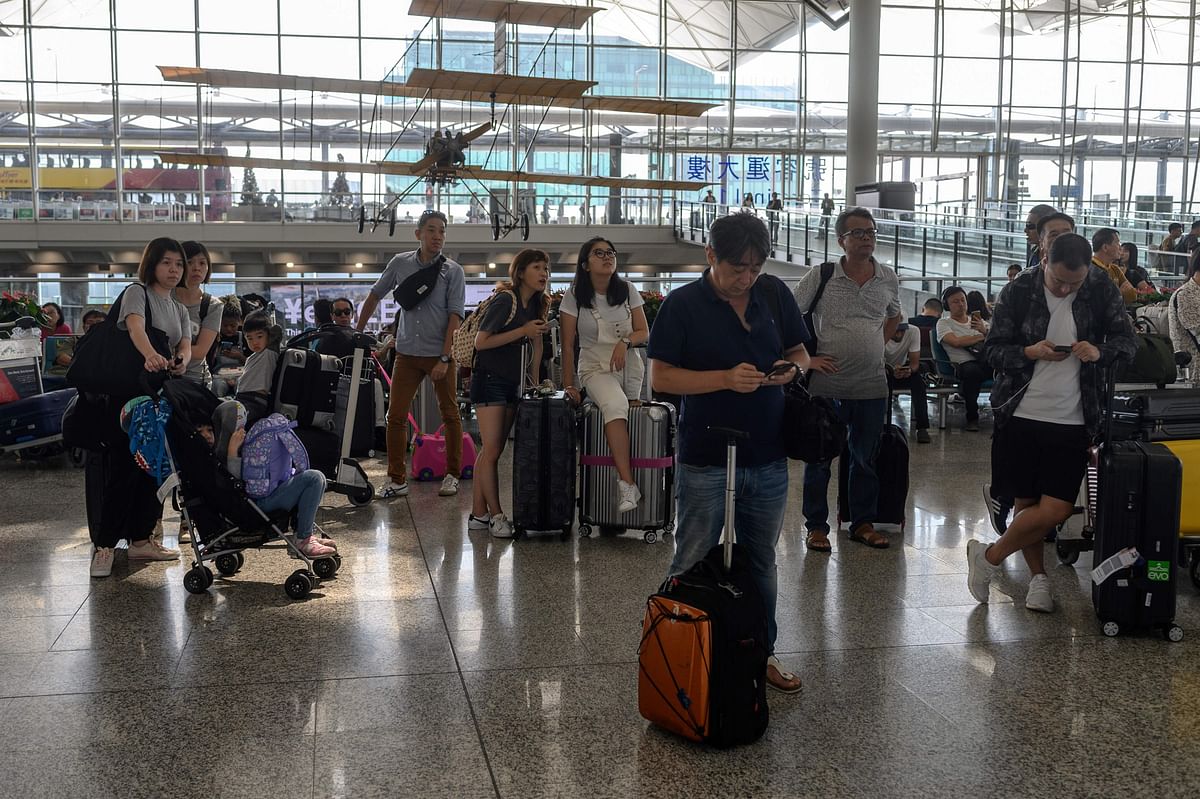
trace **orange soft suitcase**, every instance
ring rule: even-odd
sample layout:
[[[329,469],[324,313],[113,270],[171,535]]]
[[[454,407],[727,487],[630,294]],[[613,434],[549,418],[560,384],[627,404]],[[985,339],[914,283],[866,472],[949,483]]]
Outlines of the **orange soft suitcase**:
[[[724,541],[683,574],[672,576],[648,599],[639,654],[638,704],[641,715],[656,725],[691,740],[723,748],[753,742],[765,732],[769,717],[766,693],[766,672],[768,651],[766,611],[744,552],[734,545],[734,474],[737,431],[713,428],[728,437]]]

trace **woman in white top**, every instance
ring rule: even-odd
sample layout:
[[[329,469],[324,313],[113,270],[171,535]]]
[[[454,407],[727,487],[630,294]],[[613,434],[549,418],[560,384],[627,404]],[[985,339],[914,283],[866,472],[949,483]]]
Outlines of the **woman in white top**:
[[[207,249],[200,242],[189,241],[181,243],[187,260],[183,276],[174,292],[174,298],[187,309],[190,322],[191,357],[184,376],[207,387],[211,387],[211,375],[209,370],[208,355],[221,330],[224,305],[221,301],[203,291],[203,284],[208,283],[211,276],[211,260]]]
[[[640,397],[644,374],[643,360],[628,352],[632,346],[644,344],[648,339],[648,327],[641,295],[617,275],[616,249],[608,240],[597,237],[585,242],[579,252],[575,277],[560,305],[564,391],[577,402],[580,397],[575,381],[575,338],[578,331],[580,346],[578,371],[581,385],[601,410],[605,424],[605,434],[618,476],[619,512],[624,513],[635,509],[642,496],[631,475],[628,406]]]

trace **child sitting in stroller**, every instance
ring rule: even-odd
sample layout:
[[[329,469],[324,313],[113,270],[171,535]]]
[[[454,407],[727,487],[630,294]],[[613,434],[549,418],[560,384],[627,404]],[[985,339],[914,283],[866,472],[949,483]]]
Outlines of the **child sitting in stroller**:
[[[254,500],[258,507],[266,513],[287,510],[296,512],[294,536],[301,553],[313,558],[335,555],[337,551],[335,542],[331,539],[313,535],[317,510],[323,497],[327,480],[319,470],[308,469],[294,475],[265,496]],[[224,454],[226,467],[230,474],[239,479],[242,475],[241,448],[246,436],[245,413],[236,402],[224,402],[214,411],[213,425],[197,424],[196,431],[218,457]]]

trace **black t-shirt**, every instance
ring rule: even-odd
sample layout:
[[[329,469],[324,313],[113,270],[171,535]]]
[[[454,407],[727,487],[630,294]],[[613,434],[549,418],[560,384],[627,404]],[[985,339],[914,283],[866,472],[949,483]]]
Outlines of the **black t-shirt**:
[[[529,305],[523,308],[519,307],[509,323],[505,324],[512,312],[515,294],[502,291],[486,308],[479,326],[480,331],[496,334],[508,332],[519,328],[530,321],[541,318],[541,295],[536,293],[531,299]],[[497,348],[477,350],[475,368],[486,371],[513,382],[520,383],[521,350],[526,339],[522,338]]]

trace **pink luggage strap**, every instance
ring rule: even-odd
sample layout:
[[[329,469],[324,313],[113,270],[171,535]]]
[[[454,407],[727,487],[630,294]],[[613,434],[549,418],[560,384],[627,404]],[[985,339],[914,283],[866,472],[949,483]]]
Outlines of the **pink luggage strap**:
[[[378,368],[379,372],[383,379],[386,386],[390,389],[392,383],[390,374],[387,371],[376,353],[371,352],[371,356]]]
[[[673,467],[674,459],[670,456],[654,458],[630,458],[630,468],[653,469],[663,469]],[[579,462],[584,466],[606,466],[615,467],[615,462],[612,456],[592,455],[582,455]]]

